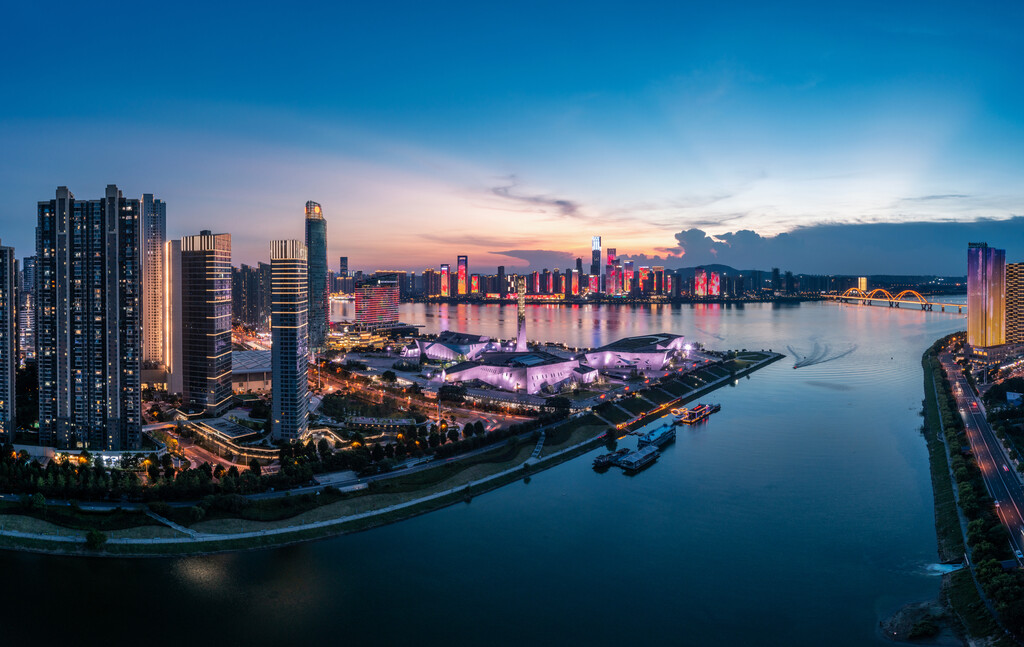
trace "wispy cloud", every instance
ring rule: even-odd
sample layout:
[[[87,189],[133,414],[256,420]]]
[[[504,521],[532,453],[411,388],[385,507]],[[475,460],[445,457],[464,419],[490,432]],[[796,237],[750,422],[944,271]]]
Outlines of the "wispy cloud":
[[[490,188],[490,192],[497,197],[519,203],[533,206],[546,213],[553,211],[557,215],[570,218],[577,218],[582,216],[580,204],[574,201],[562,198],[558,198],[547,195],[528,195],[517,192],[520,186],[516,176],[512,175],[507,178],[510,183]]]

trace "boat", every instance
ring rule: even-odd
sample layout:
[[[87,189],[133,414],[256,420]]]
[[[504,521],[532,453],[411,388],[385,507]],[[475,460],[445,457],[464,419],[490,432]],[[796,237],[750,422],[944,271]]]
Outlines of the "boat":
[[[607,468],[614,464],[620,458],[631,451],[627,448],[622,448],[614,452],[600,455],[593,460],[593,469],[602,469]]]
[[[681,422],[687,424],[693,424],[705,419],[713,413],[720,411],[721,407],[718,403],[710,405],[704,404],[699,404],[691,409],[682,409],[682,415],[677,417],[677,422]]]
[[[676,433],[675,429],[671,425],[667,425],[643,435],[638,440],[638,448],[642,448],[651,444],[659,449],[675,439]]]
[[[641,449],[628,453],[617,460],[615,464],[625,470],[632,472],[638,471],[654,462],[660,455],[660,451],[654,445],[649,445]]]

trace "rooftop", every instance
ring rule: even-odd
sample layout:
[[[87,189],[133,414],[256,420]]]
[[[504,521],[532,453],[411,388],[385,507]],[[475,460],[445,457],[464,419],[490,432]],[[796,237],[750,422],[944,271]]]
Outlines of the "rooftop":
[[[272,363],[272,351],[268,350],[249,350],[245,351],[232,351],[232,373],[270,372]]]
[[[657,346],[663,346],[676,339],[683,336],[670,333],[658,333],[648,335],[632,337],[627,337],[613,342],[595,350],[634,352],[649,351],[653,351],[658,350]]]

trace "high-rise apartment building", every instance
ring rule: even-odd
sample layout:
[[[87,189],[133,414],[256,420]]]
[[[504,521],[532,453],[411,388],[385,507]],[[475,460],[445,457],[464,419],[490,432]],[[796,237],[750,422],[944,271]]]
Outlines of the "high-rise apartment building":
[[[167,266],[171,280],[168,303],[170,359],[168,384],[172,392],[181,393],[184,405],[191,411],[201,411],[208,416],[220,416],[230,406],[232,361],[231,354],[232,279],[230,234],[215,234],[203,230],[199,235],[185,237],[171,245]]]
[[[1005,343],[1005,250],[991,248],[985,243],[968,243],[968,275],[967,279],[968,313],[968,344],[975,347],[986,347],[997,346]]]
[[[258,268],[243,264],[239,267],[232,269],[231,291],[232,295],[232,317],[243,324],[257,329],[266,326],[265,322],[261,322],[261,294],[260,273]]]
[[[17,296],[17,272],[14,248],[0,245],[0,441],[13,442],[16,425],[16,407],[15,372],[18,361],[17,352],[16,300]]]
[[[162,200],[154,199],[153,194],[144,194],[141,201],[142,235],[142,271],[143,361],[146,366],[155,367],[162,363],[164,352],[163,334],[165,319],[163,315],[164,294],[166,287],[164,280],[164,247],[166,239],[166,205]]]
[[[1005,342],[1015,344],[1024,343],[1024,263],[1013,263],[1005,265]]]
[[[329,293],[327,283],[327,245],[326,222],[320,204],[309,200],[305,207],[305,245],[308,256],[308,280],[307,289],[309,310],[308,315],[309,337],[309,348],[316,350],[323,349],[329,329]]]
[[[450,268],[449,264],[440,264],[440,297],[450,297]]]
[[[301,241],[292,240],[271,241],[271,264],[273,277],[271,326],[272,336],[272,437],[276,440],[297,441],[305,434],[308,423],[308,384],[307,380],[308,358],[307,250]]]
[[[55,199],[38,203],[36,236],[37,278],[36,320],[39,397],[39,443],[64,448],[85,447],[109,451],[141,448],[142,287],[142,229],[140,200],[126,199],[115,185],[108,185],[103,200],[76,200],[67,187],[58,187]]]
[[[36,356],[35,311],[36,258],[32,256],[23,258],[22,267],[19,273],[17,303],[17,314],[18,360],[34,360]]]

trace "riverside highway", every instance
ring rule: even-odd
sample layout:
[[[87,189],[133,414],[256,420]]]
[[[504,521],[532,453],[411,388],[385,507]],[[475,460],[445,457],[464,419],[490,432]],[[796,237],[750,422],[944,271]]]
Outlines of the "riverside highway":
[[[983,404],[973,391],[949,352],[945,350],[940,354],[939,359],[951,382],[956,403],[965,424],[966,434],[989,493],[997,501],[997,513],[1009,532],[1009,538],[1014,550],[1024,550],[1024,495],[1024,490],[1017,472],[1005,449],[986,420]]]

